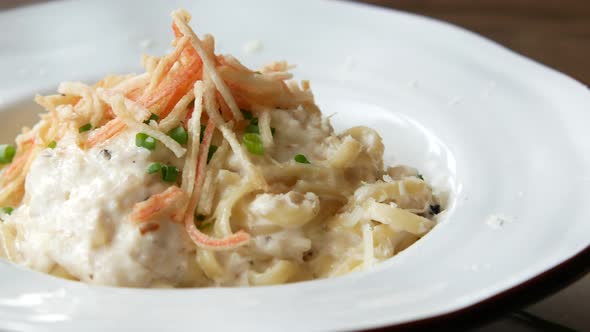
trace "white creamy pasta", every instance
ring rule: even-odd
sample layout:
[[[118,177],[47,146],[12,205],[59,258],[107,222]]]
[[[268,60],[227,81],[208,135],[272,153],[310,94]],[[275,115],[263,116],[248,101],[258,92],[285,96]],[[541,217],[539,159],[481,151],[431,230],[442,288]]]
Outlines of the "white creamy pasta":
[[[293,82],[287,62],[276,62],[254,72],[231,56],[215,54],[215,41],[209,34],[199,38],[188,25],[191,15],[181,10],[173,12],[174,50],[164,57],[144,56],[144,75],[111,75],[92,86],[77,82],[61,83],[57,95],[37,96],[36,101],[47,110],[34,128],[25,128],[16,140],[16,146],[0,145],[0,255],[14,262],[53,275],[94,284],[134,287],[193,287],[269,285],[331,277],[367,268],[392,257],[418,240],[436,225],[436,215],[441,212],[440,202],[415,168],[384,166],[384,145],[378,133],[368,127],[355,127],[337,134],[315,104],[309,81]]]

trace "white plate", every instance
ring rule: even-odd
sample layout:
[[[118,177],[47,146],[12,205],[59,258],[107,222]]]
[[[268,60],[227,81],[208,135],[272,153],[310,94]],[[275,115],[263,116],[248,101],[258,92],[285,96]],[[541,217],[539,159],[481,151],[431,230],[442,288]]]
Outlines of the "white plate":
[[[346,3],[309,1],[280,2],[268,0],[247,1],[113,1],[57,2],[0,13],[0,138],[5,142],[30,115],[29,101],[35,93],[54,90],[60,80],[94,80],[112,72],[140,71],[138,60],[146,45],[149,53],[162,54],[171,40],[169,11],[182,5],[192,12],[197,33],[211,32],[217,37],[221,51],[233,53],[252,66],[283,58],[298,64],[297,77],[311,79],[320,105],[326,114],[337,113],[333,121],[340,127],[366,123],[378,129],[386,139],[388,160],[419,166],[430,180],[453,191],[451,208],[443,222],[413,247],[371,271],[333,279],[282,286],[241,289],[141,290],[97,287],[60,280],[0,262],[0,329],[29,330],[45,329],[103,331],[108,328],[154,330],[197,330],[306,331],[363,329],[402,324],[461,310],[515,287],[587,249],[590,241],[590,209],[584,207],[590,196],[590,141],[588,133],[590,94],[586,87],[563,75],[524,58],[478,36],[443,23],[411,15]],[[243,46],[254,39],[262,42],[263,50],[253,55],[244,54]],[[501,227],[488,219],[499,215],[506,221]]]

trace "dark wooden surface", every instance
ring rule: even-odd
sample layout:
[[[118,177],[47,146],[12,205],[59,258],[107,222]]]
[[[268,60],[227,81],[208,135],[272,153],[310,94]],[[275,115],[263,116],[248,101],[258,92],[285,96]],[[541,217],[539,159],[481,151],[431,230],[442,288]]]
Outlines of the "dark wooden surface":
[[[569,75],[590,86],[590,0],[429,0],[359,0],[365,3],[407,11],[447,21],[483,35],[507,47]]]

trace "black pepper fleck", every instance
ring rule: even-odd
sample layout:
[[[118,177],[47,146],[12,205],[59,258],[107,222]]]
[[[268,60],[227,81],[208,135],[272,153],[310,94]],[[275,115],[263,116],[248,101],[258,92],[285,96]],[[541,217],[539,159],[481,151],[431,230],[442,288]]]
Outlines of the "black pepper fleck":
[[[100,155],[107,160],[111,160],[111,158],[112,156],[110,151],[106,149],[104,149],[100,151]]]
[[[438,204],[433,204],[435,205],[430,205],[429,210],[430,214],[432,215],[436,215],[440,213],[441,211],[441,206]]]

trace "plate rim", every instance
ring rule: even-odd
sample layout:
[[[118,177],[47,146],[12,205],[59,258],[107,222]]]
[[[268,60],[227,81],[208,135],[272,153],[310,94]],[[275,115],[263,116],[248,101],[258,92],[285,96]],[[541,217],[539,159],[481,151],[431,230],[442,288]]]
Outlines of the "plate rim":
[[[425,330],[433,328],[442,329],[475,327],[486,323],[515,308],[527,305],[561,290],[590,272],[590,244],[569,258],[543,272],[512,287],[479,302],[443,314],[435,315],[411,321],[360,330],[369,331]],[[571,81],[587,88],[585,83],[546,65],[519,53],[482,35],[446,21],[405,11],[365,3],[342,1],[337,1],[337,5],[342,6],[373,8],[371,10],[388,11],[447,26],[460,32],[469,34],[495,46],[512,55],[564,77]],[[35,1],[17,8],[28,8],[51,5],[52,2],[39,2]],[[68,0],[59,0],[52,3],[59,3],[69,2]],[[18,9],[14,7],[6,11]]]
[[[450,312],[407,322],[362,330],[368,332],[401,331],[417,331],[437,329],[444,331],[454,329],[464,329],[482,326],[515,309],[525,307],[557,293],[590,274],[590,243],[575,255],[555,266],[506,290],[478,302]],[[440,19],[412,12],[382,6],[372,3],[341,0],[336,1],[343,5],[363,7],[373,10],[389,11],[440,24],[480,38],[512,55],[560,75],[587,88],[590,88],[587,84],[563,72],[527,56],[483,35],[456,24]]]
[[[430,331],[435,328],[442,331],[473,328],[479,327],[496,319],[500,316],[516,309],[531,305],[543,299],[556,293],[586,276],[590,271],[590,244],[583,250],[567,260],[548,270],[519,284],[483,300],[463,308],[446,313],[402,323],[361,330],[367,332],[404,331]]]

